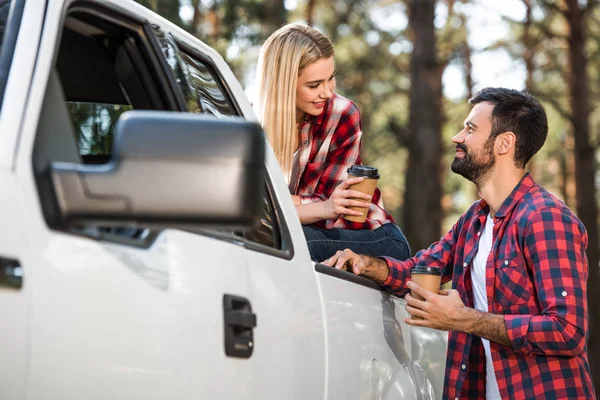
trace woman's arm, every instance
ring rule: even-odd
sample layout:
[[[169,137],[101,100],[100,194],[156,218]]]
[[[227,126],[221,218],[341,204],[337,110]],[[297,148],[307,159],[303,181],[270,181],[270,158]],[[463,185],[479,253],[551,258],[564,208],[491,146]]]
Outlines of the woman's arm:
[[[361,163],[359,154],[361,143],[362,130],[359,111],[353,103],[349,102],[347,108],[342,112],[334,132],[324,165],[324,170],[320,174],[313,193],[309,195],[303,194],[299,196],[293,196],[295,205],[302,224],[309,224],[323,220],[336,220],[342,215],[360,215],[362,213],[346,208],[350,206],[365,207],[370,207],[371,197],[360,192],[346,189],[351,185],[360,182],[364,178],[352,178],[341,180],[346,173],[347,168],[352,165]]]
[[[302,224],[311,224],[323,220],[335,220],[341,215],[352,215],[359,216],[363,213],[347,208],[351,206],[364,207],[370,207],[371,196],[355,190],[347,190],[350,185],[361,182],[365,178],[359,177],[353,177],[345,180],[335,188],[330,198],[324,201],[302,204],[300,196],[293,195],[292,197],[299,217]]]

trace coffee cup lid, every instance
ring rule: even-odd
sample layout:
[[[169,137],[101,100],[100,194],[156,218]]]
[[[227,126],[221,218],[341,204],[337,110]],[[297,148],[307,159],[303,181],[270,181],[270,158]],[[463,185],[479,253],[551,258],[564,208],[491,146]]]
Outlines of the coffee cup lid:
[[[422,274],[437,275],[441,275],[441,271],[440,268],[436,267],[426,266],[417,265],[411,269],[411,274]]]
[[[380,176],[376,167],[367,166],[359,165],[353,165],[347,169],[348,174],[351,174],[355,176],[368,178],[373,179],[379,179]]]

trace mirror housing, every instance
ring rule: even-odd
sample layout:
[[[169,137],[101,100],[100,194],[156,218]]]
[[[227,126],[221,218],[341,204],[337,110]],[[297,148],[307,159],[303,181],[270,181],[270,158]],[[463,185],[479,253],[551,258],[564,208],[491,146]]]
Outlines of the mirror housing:
[[[85,225],[119,225],[132,224],[151,227],[182,227],[186,228],[229,227],[234,228],[251,226],[260,215],[265,183],[265,138],[260,124],[239,118],[218,119],[212,116],[160,111],[130,111],[123,114],[116,125],[112,160],[106,165],[93,165],[59,162],[52,162],[43,177],[38,180],[46,218],[50,228],[61,229]]]

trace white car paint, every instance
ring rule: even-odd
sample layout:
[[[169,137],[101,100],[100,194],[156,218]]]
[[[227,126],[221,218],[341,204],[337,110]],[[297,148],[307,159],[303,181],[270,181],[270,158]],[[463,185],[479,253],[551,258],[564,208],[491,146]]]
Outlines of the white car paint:
[[[0,113],[0,181],[4,194],[0,198],[0,210],[4,229],[0,233],[0,256],[19,259],[24,270],[24,285],[20,290],[0,288],[0,317],[5,323],[0,343],[0,399],[237,399],[441,399],[446,333],[410,327],[401,321],[406,315],[404,300],[372,288],[315,271],[284,177],[268,144],[266,165],[272,188],[293,244],[293,257],[289,260],[206,235],[171,229],[164,230],[148,249],[100,241],[50,230],[44,219],[33,173],[32,155],[39,118],[66,11],[72,2],[67,0],[27,1],[5,96],[6,100]],[[162,18],[130,0],[92,0],[98,5],[156,23],[180,41],[202,53],[218,71],[246,119],[257,120],[250,104],[234,74],[216,51]],[[222,296],[225,292],[249,298],[259,323],[254,330],[254,354],[248,359],[227,357],[224,352]]]

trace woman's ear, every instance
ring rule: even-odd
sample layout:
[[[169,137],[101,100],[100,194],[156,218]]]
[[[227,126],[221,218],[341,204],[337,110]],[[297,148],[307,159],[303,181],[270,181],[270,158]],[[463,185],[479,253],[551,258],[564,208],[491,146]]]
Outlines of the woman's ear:
[[[497,136],[496,143],[497,150],[500,155],[506,154],[514,150],[516,146],[516,136],[513,132],[509,131],[503,133]]]

